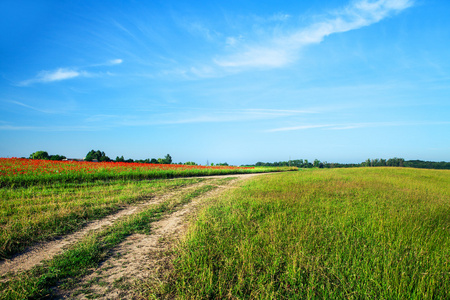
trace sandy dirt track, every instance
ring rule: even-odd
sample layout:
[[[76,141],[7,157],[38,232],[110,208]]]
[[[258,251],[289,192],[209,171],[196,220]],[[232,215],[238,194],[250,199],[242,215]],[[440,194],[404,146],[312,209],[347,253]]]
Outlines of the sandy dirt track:
[[[90,299],[87,297],[95,297],[95,299],[137,299],[141,298],[132,286],[137,282],[151,279],[156,281],[161,280],[161,270],[167,266],[167,260],[171,258],[166,253],[187,228],[187,217],[194,215],[196,210],[203,201],[209,198],[216,197],[228,189],[236,187],[238,183],[258,174],[247,174],[236,176],[220,176],[224,177],[237,177],[234,181],[224,185],[218,185],[217,188],[195,199],[175,212],[152,224],[151,235],[135,234],[130,236],[113,250],[109,258],[90,275],[83,278],[77,288],[67,291],[57,291],[58,299]],[[204,183],[214,185],[214,181]]]

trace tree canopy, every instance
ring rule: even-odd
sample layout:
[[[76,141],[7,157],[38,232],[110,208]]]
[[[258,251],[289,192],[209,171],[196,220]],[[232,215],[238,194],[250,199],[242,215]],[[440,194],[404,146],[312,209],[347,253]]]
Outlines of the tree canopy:
[[[65,156],[56,154],[57,155],[49,155],[47,151],[37,151],[29,155],[30,160],[31,159],[35,159],[52,160],[62,160],[66,158]]]
[[[33,153],[30,156],[31,159],[49,159],[49,155],[48,152],[44,151],[37,151]]]
[[[406,161],[402,158],[393,157],[395,158],[383,159],[368,159],[363,162],[359,163],[353,163],[347,164],[322,162],[315,158],[313,165],[307,160],[300,159],[269,163],[271,162],[257,162],[254,166],[295,166],[301,168],[310,168],[314,167],[323,168],[337,168],[360,167],[406,167],[417,168],[440,169],[450,169],[450,162],[438,162],[415,160],[410,160]]]
[[[107,156],[106,157],[105,152],[98,150],[96,151],[92,150],[90,151],[89,151],[84,160],[87,161],[93,161],[95,160],[101,162],[108,162],[112,160]]]

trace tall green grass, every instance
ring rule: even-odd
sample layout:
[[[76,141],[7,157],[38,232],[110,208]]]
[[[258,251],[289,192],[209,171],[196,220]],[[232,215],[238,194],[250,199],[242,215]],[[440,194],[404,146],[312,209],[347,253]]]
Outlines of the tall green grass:
[[[212,203],[203,210],[185,238],[176,250],[177,258],[174,263],[174,271],[161,296],[185,299],[450,299],[450,171],[382,168],[359,168],[355,169],[337,169],[275,174],[256,178]]]
[[[199,182],[204,179],[179,179],[173,180],[136,181],[126,180],[109,181],[92,183],[78,183],[45,185],[36,185],[31,187],[9,188],[0,188],[0,248],[0,259],[4,259],[21,251],[26,247],[40,241],[48,240],[78,230],[90,220],[100,219],[115,212],[131,204],[148,200],[159,194],[167,192],[173,189]]]
[[[0,281],[0,299],[50,299],[54,296],[53,287],[58,286],[61,288],[69,288],[77,284],[82,276],[92,273],[99,264],[107,259],[110,254],[110,250],[122,242],[128,236],[135,233],[150,233],[152,228],[152,223],[158,220],[176,210],[181,206],[189,202],[194,198],[199,196],[215,188],[213,185],[203,185],[178,194],[170,198],[159,204],[152,205],[140,212],[124,218],[105,229],[91,233],[63,253],[44,263],[31,269],[31,270],[10,276],[6,276],[7,280]]]

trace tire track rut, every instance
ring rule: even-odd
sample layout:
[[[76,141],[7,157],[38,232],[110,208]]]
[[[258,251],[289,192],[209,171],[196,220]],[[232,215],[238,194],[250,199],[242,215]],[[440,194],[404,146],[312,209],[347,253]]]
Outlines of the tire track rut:
[[[237,183],[256,175],[252,174],[245,176],[230,176],[239,177],[226,185],[214,184],[214,182],[207,183],[217,188],[196,198],[176,211],[160,220],[152,223],[152,229],[150,234],[133,234],[112,250],[110,257],[88,276],[84,277],[75,289],[67,291],[56,291],[58,299],[89,299],[93,297],[97,299],[137,299],[141,298],[133,288],[137,282],[142,282],[150,278],[157,281],[161,280],[160,275],[170,259],[165,253],[170,250],[173,244],[183,233],[187,227],[186,219],[195,212],[204,199],[218,196],[228,189],[235,188]]]
[[[39,265],[43,260],[48,260],[61,253],[70,246],[79,241],[91,231],[98,230],[110,226],[119,220],[125,217],[136,213],[144,209],[150,205],[160,204],[169,198],[181,193],[185,190],[201,186],[207,184],[210,180],[205,181],[187,186],[156,196],[150,196],[148,200],[142,203],[124,208],[116,213],[95,221],[91,221],[79,231],[66,235],[52,241],[40,243],[9,259],[0,262],[0,276],[10,273],[15,273],[29,270],[35,266]],[[231,177],[243,178],[253,176],[258,174],[233,174],[226,175],[203,177],[199,178],[213,179]]]

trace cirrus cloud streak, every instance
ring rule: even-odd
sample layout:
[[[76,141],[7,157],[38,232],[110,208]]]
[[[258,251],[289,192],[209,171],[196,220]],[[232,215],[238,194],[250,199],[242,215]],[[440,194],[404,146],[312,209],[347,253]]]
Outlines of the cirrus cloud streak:
[[[55,70],[51,71],[45,70],[40,72],[33,78],[19,82],[18,86],[28,86],[37,83],[48,83],[61,81],[75,78],[80,77],[93,77],[98,74],[93,73],[83,70],[78,70],[84,67],[74,67],[72,68],[59,68]],[[91,65],[83,68],[88,68],[108,66],[117,65],[123,63],[123,59],[114,59],[107,62],[108,63],[97,64]]]
[[[322,42],[324,38],[330,35],[349,31],[361,28],[378,22],[413,5],[413,0],[384,0],[372,1],[365,0],[355,2],[341,10],[335,12],[329,17],[322,21],[314,23],[305,28],[298,28],[288,33],[273,37],[244,46],[236,52],[227,56],[218,58],[213,61],[219,66],[226,68],[241,68],[264,67],[269,68],[282,67],[297,60],[298,52],[305,46]]]

